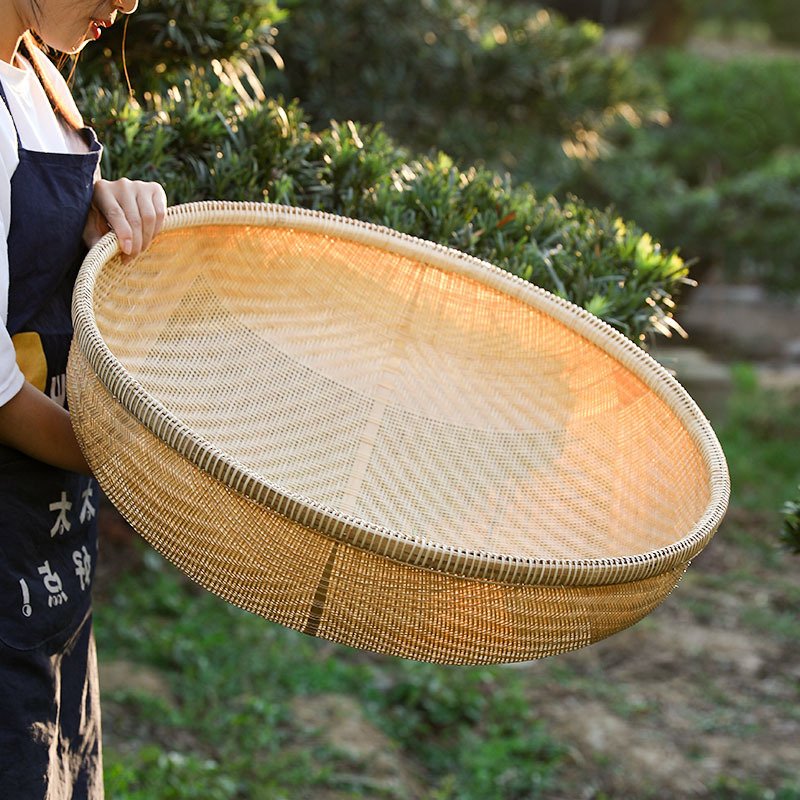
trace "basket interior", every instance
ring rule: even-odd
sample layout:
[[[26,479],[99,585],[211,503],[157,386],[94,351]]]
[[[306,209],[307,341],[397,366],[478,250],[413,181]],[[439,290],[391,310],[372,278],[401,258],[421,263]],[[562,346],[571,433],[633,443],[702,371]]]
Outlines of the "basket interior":
[[[207,225],[164,232],[145,255],[124,264],[117,256],[101,268],[94,293],[96,323],[108,348],[144,389],[199,435],[280,490],[406,535],[461,548],[533,558],[593,559],[636,555],[672,544],[688,534],[706,510],[711,493],[708,468],[695,441],[669,406],[618,360],[549,315],[472,278],[356,242],[292,229],[254,226]]]

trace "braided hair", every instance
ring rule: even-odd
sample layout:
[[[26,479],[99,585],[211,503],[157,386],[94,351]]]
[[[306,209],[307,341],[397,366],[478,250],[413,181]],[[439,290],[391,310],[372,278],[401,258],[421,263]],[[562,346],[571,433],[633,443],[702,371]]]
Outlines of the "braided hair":
[[[76,113],[74,109],[67,106],[57,94],[43,67],[43,60],[48,58],[34,35],[29,30],[23,36],[20,42],[19,53],[27,59],[43,87],[56,115],[69,127],[77,131],[81,129],[83,125],[82,119]]]

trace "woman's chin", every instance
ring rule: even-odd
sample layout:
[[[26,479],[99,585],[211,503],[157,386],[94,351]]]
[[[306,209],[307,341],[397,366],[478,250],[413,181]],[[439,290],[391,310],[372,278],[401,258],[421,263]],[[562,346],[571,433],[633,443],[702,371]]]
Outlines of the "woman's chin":
[[[79,53],[86,45],[93,41],[93,38],[89,37],[82,37],[77,43],[67,47],[66,49],[63,49],[59,52],[69,55],[75,55]]]
[[[92,39],[87,35],[83,36],[78,40],[66,41],[52,39],[39,35],[45,45],[58,52],[67,55],[75,55],[81,51]]]

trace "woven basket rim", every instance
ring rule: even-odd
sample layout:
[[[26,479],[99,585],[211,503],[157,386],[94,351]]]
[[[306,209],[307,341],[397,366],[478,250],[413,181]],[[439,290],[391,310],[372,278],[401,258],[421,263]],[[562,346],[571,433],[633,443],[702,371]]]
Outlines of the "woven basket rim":
[[[76,342],[107,391],[137,420],[182,457],[238,493],[281,514],[293,521],[359,548],[414,566],[496,583],[546,586],[563,585],[585,586],[618,584],[654,576],[688,563],[713,536],[727,510],[730,488],[727,465],[721,446],[708,420],[672,374],[630,339],[584,309],[487,262],[448,247],[405,234],[386,227],[320,211],[281,205],[227,201],[206,201],[169,207],[164,231],[199,226],[236,225],[289,228],[346,239],[419,260],[443,270],[471,277],[558,319],[624,365],[660,397],[684,425],[702,455],[709,474],[710,497],[702,516],[688,534],[666,546],[633,555],[593,559],[535,558],[454,547],[376,525],[281,488],[240,463],[194,431],[160,403],[122,366],[103,340],[95,320],[93,306],[94,285],[104,265],[119,252],[116,236],[109,232],[88,252],[77,278],[72,308]]]

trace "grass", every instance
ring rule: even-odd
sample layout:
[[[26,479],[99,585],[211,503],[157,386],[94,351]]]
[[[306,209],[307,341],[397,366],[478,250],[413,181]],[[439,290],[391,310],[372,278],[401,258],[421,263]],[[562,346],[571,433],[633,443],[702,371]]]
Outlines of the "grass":
[[[374,656],[313,639],[246,614],[194,586],[152,551],[140,545],[139,566],[123,574],[96,609],[96,627],[101,663],[127,661],[134,671],[155,671],[166,687],[157,697],[133,684],[103,695],[106,716],[105,775],[107,796],[120,800],[345,800],[352,798],[408,800],[411,785],[422,800],[521,800],[558,796],[559,782],[569,767],[568,749],[551,735],[527,697],[532,673],[521,669],[442,667]],[[754,597],[767,569],[792,557],[778,546],[781,504],[796,486],[800,475],[800,400],[760,390],[751,367],[735,368],[735,390],[728,424],[718,433],[729,460],[733,486],[732,523],[727,533],[733,546],[751,550],[758,567],[747,568],[735,579],[742,591]],[[362,733],[393,753],[394,772],[378,775],[347,750],[297,720],[296,707],[324,694],[349,698]],[[796,610],[800,597],[796,586],[787,581],[772,604],[746,603],[740,623],[747,629],[767,630],[780,639],[800,641]],[[632,706],[601,673],[580,674],[557,659],[548,662],[548,680],[607,699],[624,716],[653,711]],[[721,776],[707,796],[716,800],[799,800],[800,790],[794,783],[771,789]],[[687,608],[704,619],[714,614],[714,593],[723,593],[730,584],[713,573],[696,578],[707,593],[687,600]],[[728,725],[724,697],[717,697],[718,717],[707,719],[712,728]],[[321,717],[316,724],[323,728],[330,722]]]
[[[741,781],[722,776],[713,789],[712,800],[800,800],[800,786],[797,782],[783,783],[779,788],[765,788],[749,781]]]
[[[363,711],[365,727],[383,728],[413,765],[431,800],[483,800],[499,789],[506,798],[536,797],[537,788],[548,784],[562,751],[548,736],[525,701],[523,675],[504,669],[450,668],[371,656],[306,637],[251,616],[194,587],[154,553],[147,551],[141,569],[121,578],[109,603],[97,604],[98,647],[106,659],[123,659],[160,672],[167,680],[172,698],[169,702],[124,689],[107,697],[116,718],[138,721],[131,729],[127,723],[106,747],[106,790],[115,800],[270,799],[320,796],[323,790],[337,790],[337,797],[403,797],[390,786],[359,785],[352,777],[353,764],[344,762],[333,746],[306,747],[307,733],[293,723],[291,705],[300,697],[333,693],[354,697]]]

